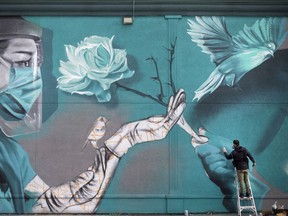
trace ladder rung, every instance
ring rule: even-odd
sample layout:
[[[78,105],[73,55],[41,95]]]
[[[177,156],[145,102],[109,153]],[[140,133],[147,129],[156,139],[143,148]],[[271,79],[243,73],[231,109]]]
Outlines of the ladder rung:
[[[252,200],[254,198],[252,197],[248,197],[250,198],[246,197],[242,197],[244,198],[239,197],[240,200]]]
[[[256,211],[256,207],[254,206],[240,206],[241,209],[255,209]]]

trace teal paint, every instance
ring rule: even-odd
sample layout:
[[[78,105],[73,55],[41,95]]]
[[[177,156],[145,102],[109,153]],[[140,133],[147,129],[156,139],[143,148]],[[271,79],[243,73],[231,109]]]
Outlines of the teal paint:
[[[114,34],[113,44],[115,48],[126,50],[129,69],[135,70],[135,74],[131,79],[123,80],[122,84],[152,95],[158,94],[159,88],[158,83],[150,78],[155,76],[155,65],[146,59],[152,57],[156,59],[161,78],[164,83],[169,82],[169,54],[167,50],[177,37],[173,68],[173,78],[176,88],[183,88],[187,95],[187,106],[184,116],[193,129],[203,126],[216,136],[214,140],[218,141],[215,145],[221,147],[223,137],[231,141],[236,138],[253,153],[257,163],[257,171],[268,183],[269,187],[280,190],[283,194],[266,195],[262,208],[270,210],[276,196],[280,203],[287,203],[287,160],[285,160],[287,152],[287,84],[288,78],[287,69],[287,49],[276,52],[274,57],[246,74],[239,82],[239,86],[234,88],[222,87],[209,96],[206,100],[198,103],[192,101],[195,91],[207,78],[215,67],[207,54],[202,53],[187,33],[187,20],[195,17],[175,16],[135,17],[133,25],[123,26],[121,17],[56,17],[35,16],[26,18],[45,29],[43,36],[44,63],[42,68],[43,86],[43,126],[37,135],[27,135],[17,138],[29,155],[37,174],[52,186],[63,183],[75,177],[92,163],[94,156],[89,150],[80,152],[92,122],[99,116],[106,116],[111,120],[106,138],[118,129],[121,124],[165,112],[165,108],[153,101],[123,90],[112,88],[114,93],[110,102],[101,104],[95,98],[66,93],[56,89],[56,79],[61,75],[59,72],[60,60],[67,60],[64,45],[70,44],[74,46],[84,38],[94,35],[111,38]],[[186,208],[191,212],[222,212],[229,211],[222,205],[223,195],[219,187],[208,179],[196,152],[191,145],[191,137],[176,125],[166,139],[135,146],[122,158],[111,183],[96,213],[183,213]],[[227,26],[231,34],[236,34],[245,24],[252,25],[259,17],[227,17]],[[263,194],[261,190],[255,190],[254,194],[260,206]],[[7,213],[12,212],[11,202],[5,201],[5,208],[1,211]],[[165,102],[172,93],[168,86],[164,85]],[[273,132],[274,127],[280,130]]]

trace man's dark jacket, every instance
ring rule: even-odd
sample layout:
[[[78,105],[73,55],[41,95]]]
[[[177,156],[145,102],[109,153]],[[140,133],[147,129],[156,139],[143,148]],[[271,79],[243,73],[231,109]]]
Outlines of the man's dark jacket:
[[[238,146],[228,155],[225,151],[224,154],[227,159],[233,159],[233,164],[236,168],[238,170],[244,170],[249,169],[249,162],[248,157],[254,164],[255,162],[255,161],[253,157],[247,149],[241,146]]]

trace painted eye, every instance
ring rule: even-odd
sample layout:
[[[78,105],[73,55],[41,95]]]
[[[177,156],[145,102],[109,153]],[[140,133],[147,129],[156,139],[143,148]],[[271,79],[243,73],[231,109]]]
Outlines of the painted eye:
[[[275,49],[275,44],[272,42],[271,42],[267,44],[267,47],[271,49]]]
[[[17,67],[15,68],[20,67],[31,67],[31,61],[29,60],[27,61],[21,61],[15,62],[13,63],[13,67]]]

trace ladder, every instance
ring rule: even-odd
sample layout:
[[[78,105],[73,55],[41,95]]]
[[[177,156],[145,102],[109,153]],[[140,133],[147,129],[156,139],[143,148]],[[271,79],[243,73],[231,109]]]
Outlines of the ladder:
[[[234,168],[235,170],[235,184],[236,186],[237,202],[238,216],[241,216],[243,210],[253,212],[255,216],[259,216],[258,215],[256,207],[252,190],[249,178],[248,179],[251,193],[249,198],[247,197],[245,197],[241,198],[240,195],[239,189],[240,189],[237,172],[236,168]]]

